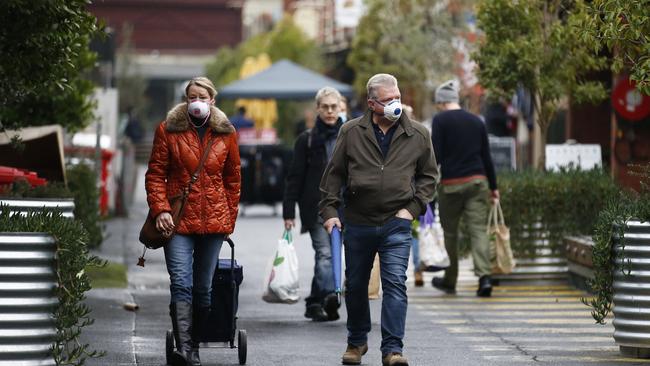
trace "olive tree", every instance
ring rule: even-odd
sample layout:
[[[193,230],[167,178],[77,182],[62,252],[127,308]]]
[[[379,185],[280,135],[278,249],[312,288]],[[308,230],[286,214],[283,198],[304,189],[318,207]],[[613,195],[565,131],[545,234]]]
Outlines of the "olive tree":
[[[400,88],[412,95],[414,104],[423,104],[429,97],[432,86],[451,76],[455,52],[452,46],[453,26],[444,1],[436,0],[367,0],[367,12],[360,20],[348,59],[348,64],[355,72],[354,88],[359,95],[365,95],[366,81],[375,73],[390,73],[399,80]]]
[[[534,105],[534,118],[539,127],[539,155],[535,164],[538,169],[545,169],[545,147],[548,129],[562,101],[569,96],[576,102],[595,102],[606,98],[606,91],[601,82],[591,80],[587,77],[588,73],[603,69],[606,65],[606,59],[593,53],[592,46],[584,42],[582,38],[577,36],[577,31],[574,7],[567,7],[567,1],[557,0],[532,0],[522,1],[500,0],[480,0],[478,6],[478,26],[484,34],[478,50],[472,56],[479,66],[478,75],[481,85],[497,95],[509,97],[521,86],[530,92]]]
[[[650,96],[650,0],[637,1],[623,0],[593,0],[581,3],[577,15],[577,32],[585,43],[592,45],[594,53],[599,53],[605,49],[612,53],[612,70],[617,73],[627,69],[630,74],[630,79],[636,82],[637,89],[645,94]]]

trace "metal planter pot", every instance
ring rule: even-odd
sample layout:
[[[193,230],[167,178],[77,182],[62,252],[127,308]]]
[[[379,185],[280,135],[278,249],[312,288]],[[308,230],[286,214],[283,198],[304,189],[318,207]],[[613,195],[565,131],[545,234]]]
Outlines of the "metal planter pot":
[[[25,199],[21,198],[0,198],[0,205],[4,205],[9,206],[12,212],[18,212],[22,214],[26,214],[29,212],[40,212],[44,208],[54,209],[55,208],[61,211],[63,216],[67,218],[74,218],[74,200],[71,198],[68,199],[64,198],[29,198]]]
[[[614,238],[615,244],[614,249],[618,256],[623,251],[623,258],[617,260],[614,272],[613,288],[614,318],[613,324],[615,328],[614,336],[615,342],[619,345],[621,353],[627,356],[643,358],[650,358],[650,222],[629,221],[624,233],[625,241],[624,247],[620,245],[620,240]],[[624,272],[620,271],[623,265]]]
[[[57,280],[55,266],[56,243],[52,236],[42,233],[0,233],[0,365],[44,366],[55,365],[50,348],[55,341],[56,331],[52,312],[58,304],[58,300],[54,293]]]

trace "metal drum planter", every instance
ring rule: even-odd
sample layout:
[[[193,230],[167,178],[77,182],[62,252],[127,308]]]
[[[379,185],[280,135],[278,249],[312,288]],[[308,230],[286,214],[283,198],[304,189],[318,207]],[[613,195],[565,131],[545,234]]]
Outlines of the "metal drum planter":
[[[616,267],[614,271],[613,289],[614,337],[615,341],[620,347],[621,353],[627,356],[645,358],[650,358],[650,223],[634,221],[629,221],[624,233],[625,243],[624,248],[620,244],[620,240],[615,239],[615,249],[617,256]],[[624,272],[620,270],[623,265]],[[622,254],[622,258],[618,255]]]
[[[52,313],[59,302],[54,293],[56,285],[55,261],[56,245],[54,238],[48,234],[36,233],[0,233],[0,366],[43,366],[56,365],[51,352],[51,347],[55,340],[56,331]]]

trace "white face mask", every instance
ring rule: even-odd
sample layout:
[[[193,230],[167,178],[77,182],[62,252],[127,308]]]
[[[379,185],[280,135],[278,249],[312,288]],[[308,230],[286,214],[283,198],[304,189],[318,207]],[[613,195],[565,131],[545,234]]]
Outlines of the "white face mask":
[[[188,113],[192,116],[198,118],[206,118],[210,113],[210,108],[209,104],[205,101],[198,99],[194,99],[196,100],[191,101],[188,107]]]
[[[344,123],[347,121],[347,114],[344,112],[340,112],[338,115],[338,116],[341,120],[343,124]]]
[[[402,107],[400,99],[395,99],[385,104],[381,103],[382,102],[376,101],[376,102],[384,107],[384,117],[389,120],[394,122],[400,118],[402,111]]]

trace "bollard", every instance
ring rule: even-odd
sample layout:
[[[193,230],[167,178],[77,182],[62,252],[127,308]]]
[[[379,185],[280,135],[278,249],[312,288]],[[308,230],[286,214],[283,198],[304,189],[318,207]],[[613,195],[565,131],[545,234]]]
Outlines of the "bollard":
[[[617,255],[616,265],[614,269],[613,292],[614,336],[615,342],[619,345],[621,353],[626,356],[641,358],[650,358],[650,223],[644,223],[636,221],[629,221],[624,233],[625,243],[624,248],[620,244],[620,240],[614,238],[614,249]],[[618,257],[623,251],[623,257]],[[624,272],[620,271],[623,265]]]

